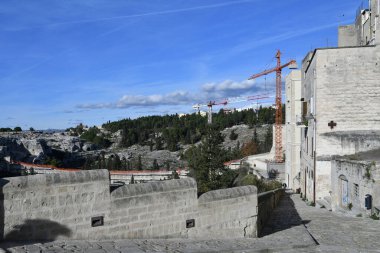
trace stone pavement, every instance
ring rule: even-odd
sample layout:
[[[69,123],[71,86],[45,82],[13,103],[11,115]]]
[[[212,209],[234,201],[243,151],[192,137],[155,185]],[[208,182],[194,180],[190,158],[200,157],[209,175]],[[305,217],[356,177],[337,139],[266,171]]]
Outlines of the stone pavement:
[[[186,252],[299,252],[380,252],[380,222],[365,218],[356,218],[341,216],[323,209],[307,206],[298,195],[287,194],[280,202],[263,232],[263,237],[259,238],[245,239],[211,240],[171,239],[165,240],[161,239],[139,240],[93,241],[57,241],[45,243],[25,243],[16,245],[9,243],[0,245],[7,252],[90,252],[95,253],[138,252],[171,252],[175,253]]]

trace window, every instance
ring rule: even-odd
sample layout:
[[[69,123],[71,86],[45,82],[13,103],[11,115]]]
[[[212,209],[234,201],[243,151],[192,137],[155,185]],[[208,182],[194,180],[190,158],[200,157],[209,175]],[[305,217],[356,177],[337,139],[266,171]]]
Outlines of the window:
[[[307,114],[308,109],[307,108],[307,103],[305,100],[302,104],[302,114],[303,120]]]
[[[358,199],[359,197],[359,185],[354,183],[354,193],[353,191],[354,197]]]

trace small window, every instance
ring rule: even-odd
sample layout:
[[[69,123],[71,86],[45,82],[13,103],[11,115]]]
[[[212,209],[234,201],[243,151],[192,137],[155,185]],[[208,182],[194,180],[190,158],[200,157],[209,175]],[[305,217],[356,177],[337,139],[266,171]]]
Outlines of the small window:
[[[354,183],[354,194],[355,198],[359,198],[359,185]]]

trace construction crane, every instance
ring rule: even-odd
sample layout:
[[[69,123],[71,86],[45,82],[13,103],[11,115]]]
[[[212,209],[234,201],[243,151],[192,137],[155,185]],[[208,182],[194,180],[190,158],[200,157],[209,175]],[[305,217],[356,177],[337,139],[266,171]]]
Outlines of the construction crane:
[[[208,107],[207,115],[208,117],[208,124],[212,124],[212,107],[216,105],[225,105],[233,103],[237,103],[252,100],[258,100],[268,98],[270,97],[266,95],[258,95],[258,96],[238,97],[232,98],[228,98],[221,101],[210,101],[206,104],[196,104],[192,106],[193,108],[197,110],[198,114],[200,112],[200,108],[204,107]]]
[[[292,60],[285,64],[281,66],[281,54],[280,50],[278,50],[275,57],[277,58],[277,63],[276,67],[272,68],[251,76],[247,79],[250,80],[255,79],[273,72],[276,72],[276,95],[275,102],[276,106],[275,129],[275,162],[279,163],[283,163],[283,158],[282,151],[283,153],[282,142],[282,92],[281,77],[282,69],[289,66],[289,69],[296,69],[297,65],[295,60]]]

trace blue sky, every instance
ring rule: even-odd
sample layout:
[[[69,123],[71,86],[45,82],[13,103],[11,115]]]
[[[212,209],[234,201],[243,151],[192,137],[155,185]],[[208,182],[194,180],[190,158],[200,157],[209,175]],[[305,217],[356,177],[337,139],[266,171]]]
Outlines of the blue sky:
[[[333,0],[327,1],[293,0],[269,1],[263,0],[143,0],[130,1],[126,0],[56,0],[22,1],[2,0],[0,4],[0,127],[15,127],[43,129],[72,127],[81,122],[88,125],[98,125],[110,120],[141,116],[192,112],[192,104],[213,99],[260,94],[273,91],[273,74],[252,82],[245,80],[251,75],[275,65],[274,55],[279,48],[283,53],[283,62],[294,58],[299,64],[307,52],[317,47],[337,46],[337,26],[354,22],[355,12],[362,2],[358,0]]]

